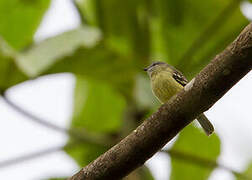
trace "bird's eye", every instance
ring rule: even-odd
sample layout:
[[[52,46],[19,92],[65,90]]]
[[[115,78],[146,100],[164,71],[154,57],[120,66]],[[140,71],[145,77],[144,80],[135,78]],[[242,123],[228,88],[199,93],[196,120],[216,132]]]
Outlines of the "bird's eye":
[[[155,62],[153,63],[152,63],[150,67],[153,67],[157,65],[164,64],[161,62]]]
[[[159,63],[155,62],[157,63],[153,63],[152,66],[155,66]]]

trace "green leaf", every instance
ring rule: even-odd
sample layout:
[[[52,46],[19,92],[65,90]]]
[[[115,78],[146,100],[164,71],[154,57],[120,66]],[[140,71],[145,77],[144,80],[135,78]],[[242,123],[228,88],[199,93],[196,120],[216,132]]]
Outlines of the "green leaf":
[[[69,72],[87,77],[91,77],[96,79],[114,84],[122,92],[128,96],[133,87],[133,78],[137,70],[135,61],[135,57],[127,57],[121,56],[107,47],[101,39],[101,34],[97,29],[84,26],[72,31],[67,32],[44,41],[39,44],[34,46],[27,51],[18,56],[18,63],[22,70],[31,77],[35,77],[39,75],[50,74],[65,72]]]
[[[69,31],[48,39],[32,47],[18,57],[18,61],[20,66],[29,76],[34,77],[39,75],[43,72],[47,70],[56,63],[65,57],[74,54],[77,49],[81,47],[86,47],[84,48],[89,49],[96,45],[99,40],[100,40],[101,36],[100,32],[96,29],[83,26],[78,28],[74,30]]]
[[[0,0],[0,35],[13,47],[17,49],[23,48],[31,43],[33,39],[34,34],[39,25],[42,18],[50,3],[50,0]]]
[[[150,169],[145,166],[141,166],[143,167],[139,168],[139,171],[138,169],[141,179],[142,180],[154,180],[154,176],[153,178],[151,171],[149,170]]]
[[[213,165],[209,162],[211,161],[215,162],[217,158],[220,153],[220,141],[217,135],[213,134],[209,137],[207,136],[197,128],[192,125],[189,125],[181,132],[177,140],[174,144],[171,150],[172,151],[178,152],[183,155],[179,158],[178,156],[171,156],[171,162],[172,168],[170,180],[174,180],[183,179],[188,179],[188,178],[196,180],[203,180],[207,179],[213,169]],[[204,159],[205,165],[199,164],[199,158]],[[190,161],[182,157],[189,156]],[[196,156],[197,158],[192,158]]]
[[[81,129],[88,130],[89,132],[104,133],[112,133],[117,131],[121,125],[126,104],[124,97],[108,84],[100,81],[96,81],[92,79],[87,80],[77,75],[76,80],[75,94],[74,101],[74,107],[73,118],[72,122],[71,127]],[[84,142],[69,148],[66,146],[65,150],[70,156],[74,158],[79,165],[82,166],[86,165],[90,162],[96,158],[108,149],[108,147],[102,145],[86,143]],[[68,144],[69,144],[73,141],[71,138]]]
[[[16,59],[17,53],[10,47],[8,45],[4,40],[0,38],[0,90],[4,90],[18,83],[28,79],[28,78],[20,69],[17,65],[16,63]]]
[[[91,144],[89,143],[87,144],[83,142],[79,143],[78,144],[78,145],[71,146],[67,146],[73,142],[73,141],[71,138],[70,141],[69,140],[68,145],[65,146],[64,151],[65,151],[77,162],[80,167],[82,167],[86,165],[95,159],[100,155],[105,152],[108,148],[100,145]]]
[[[240,174],[236,174],[237,179],[235,180],[237,180],[252,179],[252,163],[250,163],[247,168],[244,172]]]
[[[113,88],[107,84],[101,81],[87,80],[77,76],[76,83],[75,93],[74,112],[72,124],[73,127],[83,128],[89,130],[99,132],[113,132],[117,130],[120,126],[122,121],[123,114],[126,104],[124,97],[120,94]]]
[[[149,169],[145,166],[143,166],[130,173],[127,177],[123,178],[123,180],[154,180],[154,178],[151,173]]]
[[[135,65],[134,58],[128,59],[124,57],[120,56],[109,49],[103,44],[100,44],[95,47],[90,49],[84,48],[79,48],[72,56],[68,56],[62,59],[58,60],[58,62],[47,71],[43,73],[47,74],[63,72],[70,72],[85,77],[94,79],[108,83],[113,84],[114,87],[124,95],[128,97],[131,96],[132,89],[134,84],[134,78],[137,69]]]

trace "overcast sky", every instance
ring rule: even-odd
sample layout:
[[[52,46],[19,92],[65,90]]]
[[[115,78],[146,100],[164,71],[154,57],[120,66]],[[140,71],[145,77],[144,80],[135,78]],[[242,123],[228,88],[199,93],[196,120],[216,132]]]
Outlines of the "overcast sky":
[[[247,143],[252,141],[251,101],[252,99],[252,73],[250,72],[207,112],[206,114],[213,123],[218,134],[222,141],[222,150],[219,162],[237,170],[242,170],[252,158],[252,143]],[[61,126],[67,126],[70,122],[74,81],[74,76],[70,74],[62,74],[60,75],[46,76],[34,81],[29,81],[10,89],[8,92],[9,97],[17,103],[35,114]],[[0,112],[1,116],[0,127],[0,140],[1,144],[0,157],[0,162],[20,155],[27,154],[58,145],[62,145],[67,141],[67,137],[57,132],[49,130],[31,122],[24,117],[14,111],[9,107],[0,99]],[[22,180],[36,180],[46,178],[46,175],[72,175],[78,168],[74,161],[63,152],[58,152],[42,157],[20,164],[4,168],[0,170],[0,179],[11,180],[15,179]],[[53,0],[49,11],[47,12],[39,29],[35,36],[35,41],[40,41],[46,38],[68,30],[73,29],[80,24],[80,20],[74,8],[69,0]],[[153,171],[154,176],[159,180],[165,180],[169,175],[167,168],[169,161],[162,160],[167,157],[163,155],[156,155],[146,163]],[[211,176],[210,180],[230,180],[234,179],[232,175],[227,172],[220,170],[216,170]],[[252,5],[245,2],[242,6],[246,15],[252,19]]]

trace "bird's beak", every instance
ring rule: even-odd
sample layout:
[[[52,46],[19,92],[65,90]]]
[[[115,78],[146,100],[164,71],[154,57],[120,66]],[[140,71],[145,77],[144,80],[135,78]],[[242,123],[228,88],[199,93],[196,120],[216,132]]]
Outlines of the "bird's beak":
[[[143,71],[148,71],[148,67],[143,69],[145,70]]]

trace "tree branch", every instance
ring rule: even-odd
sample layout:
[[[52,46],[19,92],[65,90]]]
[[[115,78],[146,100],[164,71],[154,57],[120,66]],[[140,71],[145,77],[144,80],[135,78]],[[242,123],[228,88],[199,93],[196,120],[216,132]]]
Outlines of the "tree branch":
[[[120,179],[135,169],[140,166],[160,149],[183,129],[187,125],[195,119],[197,115],[207,110],[229,90],[234,85],[251,70],[252,64],[252,22],[243,31],[234,42],[227,47],[223,52],[218,55],[179,93],[166,103],[159,108],[157,112],[152,115],[130,134],[125,138],[109,150],[85,167],[72,177],[69,179],[72,180],[109,179]]]

